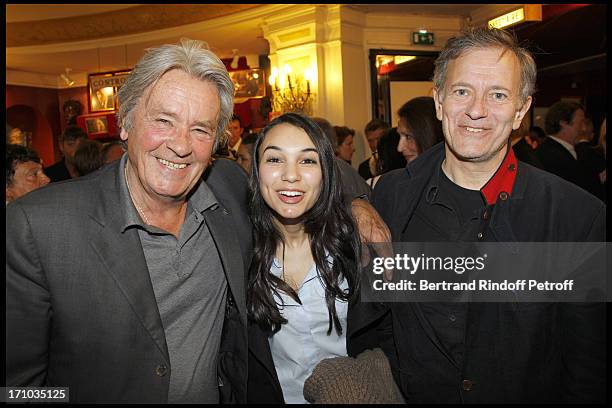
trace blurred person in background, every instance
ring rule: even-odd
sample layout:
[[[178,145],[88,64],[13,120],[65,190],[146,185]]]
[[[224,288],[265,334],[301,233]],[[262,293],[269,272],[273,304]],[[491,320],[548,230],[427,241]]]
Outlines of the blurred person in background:
[[[228,126],[229,135],[228,144],[230,154],[235,160],[237,157],[237,153],[242,141],[244,134],[244,129],[240,118],[238,115],[234,114]]]
[[[125,152],[125,148],[123,142],[119,141],[114,141],[105,143],[104,144],[101,151],[104,164],[107,164],[116,160],[120,159]]]
[[[593,143],[595,136],[594,128],[592,120],[587,117],[584,122],[584,131],[578,137],[574,148],[576,152],[578,164],[580,168],[585,174],[585,183],[584,188],[600,199],[605,202],[606,198],[605,186],[602,182],[600,175],[606,170],[606,159],[603,150]]]
[[[592,159],[584,157],[585,149],[581,150],[583,154],[580,158],[575,146],[581,139],[589,136],[585,136],[586,122],[585,111],[582,105],[576,102],[561,100],[552,105],[548,110],[545,118],[547,137],[536,152],[543,165],[543,169],[560,177],[578,186],[599,198],[603,198],[602,186],[598,175],[602,170],[601,160],[593,159],[593,151],[585,152]],[[596,160],[594,164],[590,163],[591,159]]]
[[[510,140],[513,151],[517,159],[521,161],[539,168],[543,167],[535,152],[535,148],[532,147],[532,143],[529,139],[530,133],[529,123],[525,119],[521,124],[519,128],[512,131],[511,133]]]
[[[373,119],[365,125],[364,133],[372,154],[372,155],[361,163],[358,168],[359,174],[366,180],[378,175],[378,153],[377,148],[379,140],[386,134],[389,128],[388,124],[380,119]]]
[[[377,175],[367,180],[368,185],[373,189],[376,183],[382,175],[392,170],[403,168],[407,165],[407,162],[403,155],[398,151],[398,147],[400,136],[396,128],[391,128],[379,139],[377,147],[377,168],[375,172]]]
[[[370,188],[356,170],[352,167],[347,162],[336,155],[336,161],[339,167],[345,201],[348,202],[355,198],[369,196],[371,192]],[[338,140],[335,129],[327,119],[319,117],[313,117],[312,119],[323,131],[336,151],[338,150]]]
[[[61,160],[54,164],[45,168],[45,172],[52,182],[67,180],[80,176],[74,164],[74,155],[79,145],[80,141],[87,139],[87,135],[84,130],[77,126],[74,125],[66,127],[59,139],[59,148],[63,156]]]
[[[100,168],[105,164],[102,152],[102,144],[95,140],[86,139],[86,140],[81,141],[74,155],[74,164],[79,176],[84,176]]]
[[[236,161],[249,175],[251,171],[251,165],[253,158],[253,151],[254,145],[257,139],[257,134],[250,133],[243,139],[238,149]]]
[[[546,138],[546,134],[542,128],[538,126],[531,126],[529,129],[529,135],[524,138],[533,150],[537,150],[539,146],[543,143]]]
[[[426,96],[414,98],[402,105],[398,111],[399,117],[397,131],[399,138],[396,150],[404,157],[405,163],[404,167],[425,151],[443,140],[442,126],[440,121],[436,118],[435,104],[433,98]],[[381,169],[381,175],[393,169],[392,166],[397,165],[397,160],[388,158],[387,169]],[[378,180],[376,177],[370,185],[374,186]],[[387,157],[391,154],[386,153]]]
[[[442,126],[440,121],[436,117],[435,105],[433,98],[425,96],[412,99],[404,104],[398,111],[399,120],[397,130],[400,136],[397,150],[405,157],[407,164],[415,159],[422,153],[443,140]]]
[[[39,156],[34,150],[24,146],[15,144],[7,144],[5,152],[6,178],[6,198],[5,203],[7,204],[28,193],[49,183],[49,179],[44,173]]]
[[[355,151],[354,144],[354,139],[355,131],[345,126],[333,126],[336,133],[337,142],[336,151],[336,156],[348,163],[350,166],[352,158]]]
[[[600,131],[598,143],[598,147],[603,153],[605,159],[607,159],[606,142],[606,119],[604,118],[603,122],[600,128]],[[600,180],[604,186],[603,190],[605,195],[604,198],[604,202],[606,202],[607,194],[607,190],[606,186],[607,180],[607,163],[606,168],[599,174]]]
[[[543,169],[575,184],[584,188],[587,183],[578,165],[577,154],[574,147],[578,139],[584,132],[585,111],[579,103],[561,100],[552,105],[547,111],[545,119],[545,129],[547,136],[543,143],[538,147],[536,154],[543,165]]]

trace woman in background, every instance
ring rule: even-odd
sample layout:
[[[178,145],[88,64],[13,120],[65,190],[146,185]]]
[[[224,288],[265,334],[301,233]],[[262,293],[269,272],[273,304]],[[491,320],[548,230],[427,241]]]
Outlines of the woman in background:
[[[335,131],[337,140],[336,154],[339,158],[343,160],[349,164],[351,164],[352,157],[355,151],[354,144],[354,139],[355,131],[345,126],[334,126]]]
[[[399,120],[397,129],[400,136],[400,140],[397,148],[398,152],[402,153],[408,164],[422,153],[443,140],[443,135],[441,122],[437,119],[436,115],[435,106],[433,98],[424,96],[411,99],[402,106],[398,111]]]
[[[247,303],[249,319],[249,369],[248,402],[305,403],[303,393],[304,381],[323,358],[347,356],[346,337],[348,306],[358,293],[360,245],[357,230],[342,198],[339,171],[335,162],[333,147],[320,128],[310,119],[296,113],[287,113],[273,120],[263,131],[255,145],[250,183],[251,191],[250,207],[255,235],[254,244],[254,256],[250,270]]]
[[[376,173],[377,175],[367,180],[368,185],[373,188],[381,175],[395,169],[404,168],[407,164],[406,160],[402,154],[398,150],[398,146],[400,138],[397,128],[392,128],[385,133],[378,142],[376,148],[378,155],[377,168]]]
[[[444,140],[441,123],[436,116],[435,106],[433,98],[424,96],[414,98],[405,103],[398,111],[399,118],[397,132],[399,135],[399,141],[397,145],[397,151],[402,154],[406,161],[406,166],[421,154],[436,144]],[[370,185],[374,187],[380,176],[376,176],[372,181]]]

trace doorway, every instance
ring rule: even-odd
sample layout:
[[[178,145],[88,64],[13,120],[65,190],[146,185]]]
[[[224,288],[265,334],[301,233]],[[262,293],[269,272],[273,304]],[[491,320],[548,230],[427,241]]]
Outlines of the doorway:
[[[396,112],[402,104],[417,96],[432,96],[431,92],[433,85],[434,62],[438,56],[439,52],[376,49],[372,49],[369,54],[371,81],[372,87],[371,91],[372,99],[372,117],[380,119],[391,125],[397,123]]]

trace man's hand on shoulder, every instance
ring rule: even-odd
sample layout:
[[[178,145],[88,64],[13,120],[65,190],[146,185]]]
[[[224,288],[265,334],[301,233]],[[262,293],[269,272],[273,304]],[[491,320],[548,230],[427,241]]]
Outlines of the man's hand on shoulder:
[[[362,255],[362,262],[366,265],[369,261],[369,248],[372,248],[378,257],[393,257],[393,248],[391,244],[391,234],[389,228],[371,204],[367,201],[363,199],[356,199],[351,202],[352,215],[358,228],[363,248]],[[391,271],[385,271],[384,276],[388,282],[391,278]],[[377,244],[372,246],[371,244]]]

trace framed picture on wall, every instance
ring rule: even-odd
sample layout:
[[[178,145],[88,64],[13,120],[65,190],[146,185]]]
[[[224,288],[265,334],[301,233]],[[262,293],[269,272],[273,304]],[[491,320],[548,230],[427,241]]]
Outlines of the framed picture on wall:
[[[87,134],[90,135],[100,134],[104,134],[108,133],[108,121],[106,116],[101,116],[95,117],[86,118],[85,121],[87,129]]]
[[[117,72],[112,72],[92,74],[88,75],[89,93],[89,111],[94,112],[115,111],[118,107],[116,94],[126,80],[131,71],[119,71]]]
[[[247,70],[232,71],[228,73],[234,84],[235,90],[234,98],[246,98],[265,97],[265,76],[263,70],[259,69],[249,69]]]
[[[88,138],[97,140],[110,139],[118,139],[120,130],[117,126],[116,119],[116,112],[108,112],[106,113],[100,113],[77,116],[77,125],[87,133]]]

